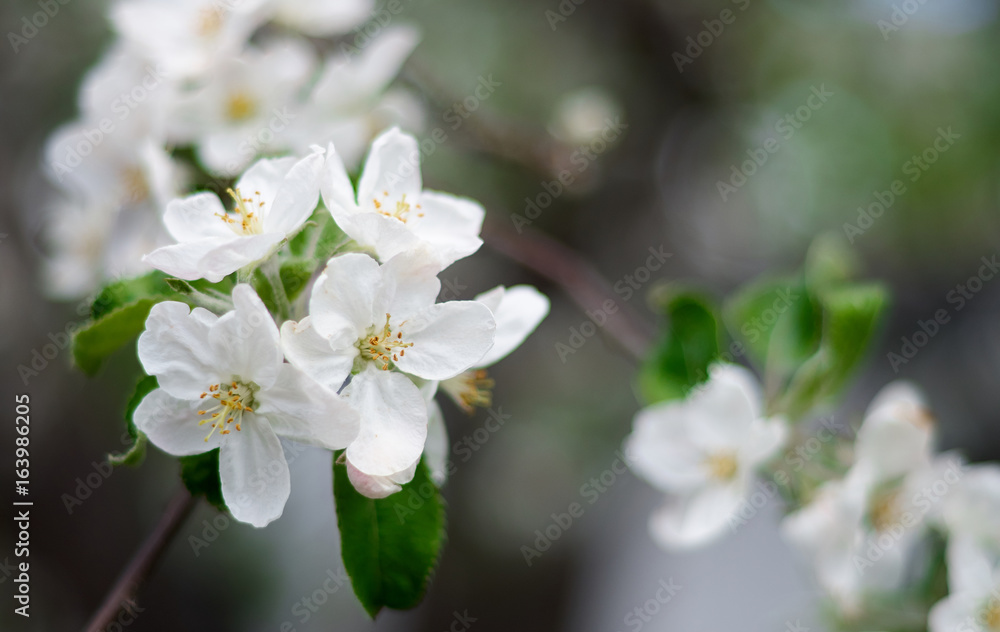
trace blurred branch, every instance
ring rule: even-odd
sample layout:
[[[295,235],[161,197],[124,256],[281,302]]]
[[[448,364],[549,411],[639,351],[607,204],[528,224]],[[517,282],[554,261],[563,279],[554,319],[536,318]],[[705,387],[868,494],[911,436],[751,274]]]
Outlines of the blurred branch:
[[[190,494],[186,488],[182,488],[171,500],[155,528],[132,558],[128,565],[86,628],[87,632],[100,632],[106,629],[119,615],[122,610],[134,603],[135,596],[140,586],[144,583],[178,531],[180,527],[196,505],[197,499]]]
[[[462,119],[462,134],[474,150],[491,155],[549,177],[557,174],[568,166],[573,149],[553,137],[544,129],[538,129],[533,126],[490,116],[481,109],[472,116]],[[403,74],[405,78],[422,92],[435,108],[444,113],[461,103],[462,98],[441,83],[432,71],[412,58],[407,63]]]
[[[484,241],[491,249],[534,271],[561,287],[575,304],[583,310],[604,310],[603,305],[610,300],[617,308],[617,312],[608,314],[602,329],[612,338],[637,362],[641,361],[652,344],[653,328],[615,294],[612,284],[608,281],[579,254],[545,234],[526,228],[519,234],[488,217],[483,232]]]

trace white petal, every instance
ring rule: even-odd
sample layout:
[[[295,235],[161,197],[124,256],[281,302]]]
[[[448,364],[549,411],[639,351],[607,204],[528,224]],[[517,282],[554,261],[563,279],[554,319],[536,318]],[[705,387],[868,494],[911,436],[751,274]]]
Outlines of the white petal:
[[[180,243],[159,248],[142,258],[146,264],[173,276],[185,280],[195,280],[203,278],[207,278],[201,264],[202,259],[209,253],[239,239],[236,235],[231,233],[230,236],[206,238],[191,242]],[[220,281],[223,275],[217,278],[213,282]]]
[[[691,425],[692,442],[710,449],[734,449],[741,446],[751,427],[762,411],[760,391],[755,376],[747,369],[737,365],[720,363],[711,367],[708,381],[694,389],[687,398],[692,416],[700,417],[701,421]]]
[[[243,197],[254,197],[258,195],[268,209],[275,202],[288,174],[296,163],[296,158],[291,156],[279,158],[259,160],[250,167],[246,171],[237,182],[235,187]]]
[[[447,429],[440,406],[433,399],[428,402],[428,432],[424,449],[424,458],[432,479],[436,485],[441,486],[446,482],[448,475],[448,453],[449,449]]]
[[[220,474],[223,499],[235,519],[261,528],[279,517],[290,493],[290,477],[287,463],[280,442],[265,418],[251,414],[244,416],[241,432],[233,432],[225,437],[220,450]]]
[[[262,388],[267,388],[274,384],[283,361],[278,329],[266,307],[250,285],[240,284],[235,287],[232,294],[235,309],[220,317],[210,330],[209,342],[215,355],[224,364],[218,368],[231,372],[233,378],[239,377],[243,382],[252,381]]]
[[[421,211],[424,216],[415,221],[413,230],[421,239],[430,244],[441,260],[443,268],[457,260],[473,254],[481,247],[483,241],[479,238],[486,212],[479,203],[471,200],[433,191],[424,191],[420,197]]]
[[[384,498],[401,490],[402,486],[412,480],[420,460],[415,462],[410,466],[402,471],[388,476],[374,476],[366,474],[358,469],[347,458],[346,467],[349,479],[357,491],[367,497],[375,499]]]
[[[216,432],[207,443],[205,439],[211,429],[208,425],[199,426],[199,420],[206,418],[198,415],[199,408],[206,405],[203,400],[186,400],[175,398],[159,387],[146,395],[136,409],[133,418],[137,429],[146,434],[150,441],[160,449],[174,456],[187,456],[202,453],[218,447],[220,435]]]
[[[168,300],[153,306],[146,321],[146,329],[138,338],[138,356],[147,374],[156,376],[160,387],[172,395],[183,399],[194,400],[211,385],[218,381],[217,359],[212,352],[209,342],[209,320],[199,307],[192,313],[188,305]]]
[[[351,214],[358,211],[354,189],[349,177],[342,158],[337,152],[334,146],[331,142],[327,149],[321,180],[322,198],[327,209],[336,217],[343,214]]]
[[[322,151],[316,151],[293,165],[283,180],[273,202],[268,208],[264,218],[264,230],[290,234],[295,232],[311,215],[318,205],[320,180],[325,158]]]
[[[422,241],[399,220],[376,213],[361,212],[353,215],[335,214],[334,218],[340,228],[357,243],[363,247],[372,249],[379,259],[384,262],[401,253],[420,248]]]
[[[486,306],[474,301],[454,301],[434,305],[422,310],[404,325],[396,325],[402,335],[402,339],[413,344],[395,363],[403,371],[426,379],[439,380],[450,378],[477,364],[493,344],[496,325],[492,314]]]
[[[486,295],[477,296],[476,301],[485,303],[493,312],[496,322],[496,332],[494,345],[480,361],[478,366],[482,368],[488,367],[505,357],[520,345],[536,328],[547,315],[550,307],[549,299],[535,288],[524,285],[510,288],[501,294],[499,304],[492,308],[488,303],[496,300],[496,289]]]
[[[218,216],[225,214],[225,208],[215,193],[201,192],[182,199],[177,199],[168,203],[163,216],[163,221],[171,235],[179,242],[192,242],[211,237],[233,239],[235,235],[226,222]]]
[[[331,391],[313,381],[302,372],[288,364],[283,364],[276,383],[271,387],[260,392],[257,413],[268,418],[276,434],[299,442],[334,450],[345,448],[358,436],[360,421],[358,413],[344,400]]]
[[[427,250],[418,249],[394,256],[381,265],[382,283],[379,297],[375,301],[375,305],[387,305],[386,309],[392,314],[394,320],[401,321],[416,315],[419,311],[435,303],[441,287],[437,274],[442,270],[438,262]]]
[[[396,372],[380,371],[370,364],[363,372],[354,377],[344,394],[361,415],[361,427],[358,437],[347,449],[347,458],[360,470],[368,475],[387,476],[403,471],[420,458],[426,438],[428,413],[426,404],[417,387],[405,376]]]
[[[382,278],[378,263],[366,255],[357,253],[350,253],[331,259],[321,276],[317,280],[310,299],[310,313],[313,326],[321,336],[340,336],[345,332],[354,332],[356,340],[366,333],[367,329],[379,319],[373,313],[373,306]]]
[[[780,450],[785,443],[789,434],[787,425],[783,419],[777,418],[757,419],[751,425],[744,441],[740,446],[738,452],[741,465],[748,468],[755,468],[769,460]]]
[[[415,137],[402,132],[397,128],[392,128],[382,134],[374,141],[359,182],[358,193],[358,203],[364,207],[374,198],[382,198],[384,192],[388,192],[390,198],[397,199],[404,194],[416,201],[422,189],[419,148]]]
[[[730,520],[737,512],[743,499],[742,490],[736,485],[709,486],[693,495],[672,499],[651,517],[650,526],[652,537],[663,547],[673,549],[688,549],[704,545],[725,533],[730,527]]]
[[[624,449],[630,460],[629,465],[636,473],[661,490],[678,493],[688,493],[701,487],[708,482],[710,473],[704,463],[706,455],[690,442],[690,415],[686,403],[682,401],[669,401],[653,405],[642,410],[636,415],[633,433],[625,440]]]
[[[276,233],[267,233],[241,237],[217,246],[208,251],[197,264],[205,279],[211,282],[219,282],[226,276],[246,266],[264,259],[271,255],[283,240],[285,235]]]
[[[950,632],[969,631],[981,629],[973,623],[981,616],[974,605],[965,602],[961,596],[949,595],[934,605],[928,615],[928,632]]]
[[[281,328],[281,342],[284,353],[289,362],[320,384],[332,391],[337,392],[344,383],[351,371],[358,352],[357,348],[348,344],[338,344],[336,350],[331,344],[330,340],[319,335],[312,326],[310,316],[297,323],[293,321],[286,321]]]

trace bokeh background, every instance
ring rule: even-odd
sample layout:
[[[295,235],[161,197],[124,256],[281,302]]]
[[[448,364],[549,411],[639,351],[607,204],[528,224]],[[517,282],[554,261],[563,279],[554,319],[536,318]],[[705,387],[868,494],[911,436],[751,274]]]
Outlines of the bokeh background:
[[[574,148],[571,119],[620,114],[629,129],[530,225],[572,249],[613,285],[645,264],[650,246],[673,255],[626,304],[652,332],[657,318],[644,297],[660,283],[697,283],[720,297],[762,272],[798,268],[812,239],[831,232],[862,258],[865,275],[887,282],[895,301],[864,368],[836,415],[856,422],[873,392],[895,377],[915,380],[925,389],[940,421],[940,444],[981,460],[1000,457],[1000,326],[1000,280],[988,281],[959,309],[948,297],[1000,249],[997,176],[1000,165],[1000,30],[997,0],[853,0],[798,2],[791,0],[561,0],[403,0],[401,19],[419,26],[424,38],[399,81],[435,90],[426,96],[428,128],[445,127],[449,138],[423,165],[429,186],[480,199],[495,224],[505,230],[565,164],[547,153],[520,160],[483,141],[492,132],[546,144],[555,132]],[[456,470],[446,487],[449,541],[426,601],[414,611],[385,613],[371,624],[345,585],[313,612],[298,605],[341,568],[327,454],[309,449],[292,464],[292,495],[282,519],[262,531],[226,521],[203,504],[188,521],[140,598],[135,630],[460,630],[469,617],[472,630],[637,630],[624,618],[670,578],[683,589],[639,630],[784,630],[796,622],[817,628],[818,591],[775,533],[781,507],[773,502],[742,531],[706,551],[673,556],[657,549],[646,534],[646,519],[661,497],[630,474],[618,475],[593,504],[580,488],[612,467],[638,405],[633,389],[634,360],[602,331],[563,361],[556,350],[587,317],[561,288],[488,248],[443,273],[464,299],[500,283],[534,282],[553,298],[553,313],[523,347],[495,368],[495,409],[511,416],[496,433],[486,431],[487,412],[470,417],[444,403],[452,443],[486,435],[468,459],[453,453]],[[70,514],[63,500],[122,443],[122,413],[137,364],[131,348],[95,380],[73,371],[65,350],[26,385],[16,371],[57,332],[80,320],[80,304],[48,301],[38,278],[47,183],[39,170],[41,145],[53,128],[74,116],[78,82],[111,39],[104,0],[72,0],[19,52],[0,44],[0,350],[5,364],[0,413],[0,454],[13,454],[14,394],[29,392],[32,403],[32,617],[29,623],[11,615],[12,577],[0,569],[0,628],[7,630],[77,630],[99,603],[178,485],[175,462],[153,449],[142,468],[114,471]],[[894,371],[886,358],[941,308],[952,317],[913,359]],[[586,510],[530,567],[520,551],[574,501]],[[843,228],[899,178],[907,190],[852,243]],[[472,94],[481,76],[502,83],[456,131],[444,117],[450,102]],[[779,149],[724,200],[717,187],[771,137]],[[905,165],[933,144],[942,127],[960,135],[914,183]],[[7,0],[0,8],[0,32],[15,32],[38,6],[30,0]],[[0,519],[0,561],[13,550],[12,521]],[[807,108],[813,88],[832,94],[817,108]],[[5,484],[13,481],[11,456],[3,456]],[[798,126],[775,128],[786,115],[798,116]],[[191,538],[212,538],[216,539],[195,553]]]

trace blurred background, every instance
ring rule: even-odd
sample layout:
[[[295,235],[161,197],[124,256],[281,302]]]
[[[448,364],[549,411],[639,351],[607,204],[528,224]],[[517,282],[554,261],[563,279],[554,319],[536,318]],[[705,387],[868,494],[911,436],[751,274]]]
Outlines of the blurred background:
[[[924,388],[940,422],[940,443],[980,461],[1000,457],[1000,326],[1000,280],[967,284],[1000,248],[1000,75],[997,0],[853,0],[801,2],[790,0],[561,0],[404,0],[400,19],[418,26],[424,37],[398,80],[425,92],[426,134],[441,127],[449,137],[423,164],[427,185],[482,200],[493,225],[517,245],[519,217],[580,255],[611,284],[648,276],[631,295],[612,293],[652,333],[657,320],[645,297],[658,283],[695,282],[720,297],[762,272],[797,269],[814,237],[831,232],[860,256],[867,275],[889,285],[895,302],[864,369],[836,415],[856,423],[873,393],[893,378],[913,379]],[[342,576],[327,454],[308,449],[292,462],[292,495],[281,520],[262,530],[233,523],[202,504],[188,520],[138,602],[142,611],[130,630],[427,630],[786,630],[796,623],[817,629],[818,591],[775,532],[781,508],[775,501],[738,533],[705,551],[671,556],[652,545],[645,522],[662,497],[630,473],[616,474],[616,454],[639,405],[633,391],[634,359],[602,331],[562,358],[558,350],[588,318],[560,287],[488,247],[442,273],[446,289],[465,299],[498,284],[535,283],[554,300],[552,313],[525,345],[495,368],[494,411],[510,416],[498,429],[483,410],[471,417],[444,403],[453,452],[454,472],[446,486],[449,542],[423,605],[368,621],[348,586],[326,579]],[[73,630],[94,611],[179,484],[175,462],[153,448],[143,466],[102,475],[104,454],[122,449],[122,414],[138,363],[129,347],[95,380],[72,370],[66,349],[25,382],[17,368],[84,314],[83,303],[48,300],[39,276],[47,183],[39,168],[44,141],[56,126],[75,116],[78,82],[111,40],[105,1],[63,3],[53,20],[15,54],[7,45],[0,58],[0,351],[6,363],[0,445],[13,452],[14,394],[29,393],[32,407],[32,616],[29,623],[0,608],[3,630]],[[950,319],[911,360],[893,367],[887,359],[942,308]],[[585,510],[528,566],[523,552],[575,501]],[[9,0],[0,8],[2,32],[19,32],[37,2]],[[499,84],[455,130],[454,107],[489,77]],[[682,589],[654,615],[628,618],[671,579]],[[574,174],[574,183],[537,213],[527,206],[545,193],[562,168]],[[65,501],[95,471],[102,481],[80,504]],[[0,519],[0,561],[13,550],[12,521]],[[610,143],[596,143],[608,117],[628,124]],[[672,254],[663,267],[642,275],[651,247]],[[13,578],[1,564],[2,594],[10,596]],[[539,151],[558,137],[562,154]]]

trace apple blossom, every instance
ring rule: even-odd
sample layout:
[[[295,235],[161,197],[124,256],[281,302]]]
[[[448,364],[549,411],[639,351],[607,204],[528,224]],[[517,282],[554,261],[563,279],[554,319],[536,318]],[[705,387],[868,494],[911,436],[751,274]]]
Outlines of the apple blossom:
[[[169,203],[163,219],[167,229],[178,243],[157,249],[144,258],[150,265],[184,280],[207,279],[213,283],[238,270],[267,258],[302,227],[315,208],[318,200],[318,176],[323,162],[322,149],[298,161],[294,158],[263,159],[253,165],[229,192],[237,204],[233,212],[227,212],[216,194],[203,192]]]
[[[165,302],[153,306],[138,344],[139,359],[147,373],[157,377],[159,387],[146,396],[135,411],[135,424],[154,445],[175,456],[193,455],[219,448],[221,488],[226,503],[236,519],[261,527],[280,516],[289,492],[289,472],[278,436],[334,450],[346,447],[358,435],[358,414],[340,398],[283,360],[278,329],[259,297],[249,285],[240,284],[233,291],[234,310],[219,317],[202,308],[190,309],[185,303]]]
[[[419,168],[419,149],[415,138],[394,128],[377,137],[373,144],[360,179],[356,196],[341,158],[331,144],[328,150],[322,183],[323,201],[340,228],[362,247],[371,249],[381,262],[398,254],[420,249],[431,250],[441,269],[479,249],[482,243],[479,237],[485,213],[478,203],[446,194],[423,190]]]
[[[764,418],[758,384],[752,373],[740,366],[720,363],[711,367],[708,381],[692,390],[685,399],[661,402],[645,408],[636,415],[632,434],[625,441],[625,451],[632,456],[630,465],[638,475],[669,495],[667,503],[651,517],[650,526],[652,537],[667,548],[690,548],[703,545],[723,534],[729,526],[730,520],[751,493],[755,470],[776,455],[786,439],[787,429],[783,418]]]

